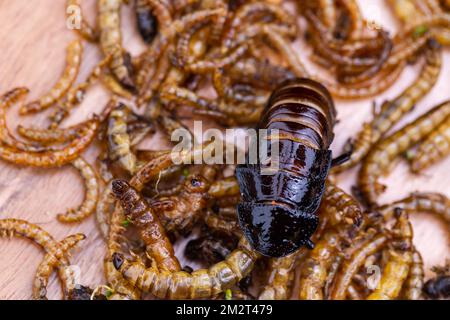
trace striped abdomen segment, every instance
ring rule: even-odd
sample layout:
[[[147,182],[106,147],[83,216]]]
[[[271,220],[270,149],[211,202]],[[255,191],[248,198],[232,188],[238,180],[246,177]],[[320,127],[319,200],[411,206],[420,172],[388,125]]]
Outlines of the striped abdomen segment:
[[[333,130],[336,114],[332,99],[326,88],[311,79],[296,79],[284,83],[272,93],[257,129],[268,130],[268,154],[269,161],[259,161],[255,164],[239,165],[236,171],[243,201],[238,206],[240,224],[245,234],[254,248],[265,255],[278,257],[286,255],[296,250],[303,245],[312,246],[310,239],[318,224],[317,211],[323,194],[325,181],[331,162],[331,151],[328,149],[333,139]],[[278,140],[278,149],[273,148],[276,137]]]

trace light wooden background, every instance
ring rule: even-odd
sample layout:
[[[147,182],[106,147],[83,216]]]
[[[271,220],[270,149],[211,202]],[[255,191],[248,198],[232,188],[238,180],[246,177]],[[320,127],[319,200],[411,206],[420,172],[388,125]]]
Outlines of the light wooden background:
[[[38,224],[47,230],[58,240],[70,234],[83,231],[88,237],[73,254],[72,262],[80,267],[82,283],[93,287],[104,282],[102,270],[105,246],[92,217],[80,224],[64,225],[55,220],[56,214],[79,204],[83,196],[82,182],[76,171],[69,167],[47,170],[18,167],[0,161],[0,218],[22,218]],[[0,93],[20,85],[31,88],[30,100],[39,97],[57,80],[64,67],[66,45],[76,35],[65,27],[64,0],[0,0]],[[0,299],[30,299],[32,280],[37,266],[44,254],[36,245],[21,239],[0,239]],[[413,191],[440,191],[450,196],[450,159],[446,159],[420,176],[412,176],[403,162],[397,165],[394,172],[384,180],[389,187],[382,198],[383,202],[399,199]],[[443,263],[449,256],[448,237],[444,225],[434,218],[423,214],[412,217],[415,233],[414,241],[425,259],[427,271],[434,264]],[[337,101],[340,121],[336,129],[336,138],[333,149],[339,152],[343,143],[359,129],[363,121],[371,117],[371,100],[351,102]],[[423,99],[408,120],[413,118],[440,102],[450,98],[450,52],[446,49],[444,68],[439,81],[430,94]],[[108,97],[99,86],[89,92],[84,103],[64,125],[78,122],[103,106]],[[360,0],[364,14],[377,20],[394,32],[397,27],[394,18],[381,0]],[[138,54],[144,48],[134,30],[134,19],[128,7],[123,12],[124,44],[132,54]],[[395,87],[375,99],[379,102],[396,95],[412,81],[418,70],[417,66],[406,70]],[[84,78],[101,57],[98,48],[87,43],[80,78]],[[8,114],[9,127],[15,128],[18,123],[45,125],[45,115],[18,118],[16,106]],[[82,1],[85,15],[92,21],[95,15],[95,0]],[[53,275],[49,289],[49,298],[55,299],[61,296],[58,280]],[[356,170],[342,176],[339,183],[347,189],[354,183]],[[94,146],[84,154],[91,163],[98,154]],[[153,147],[158,146],[158,136],[150,142]]]

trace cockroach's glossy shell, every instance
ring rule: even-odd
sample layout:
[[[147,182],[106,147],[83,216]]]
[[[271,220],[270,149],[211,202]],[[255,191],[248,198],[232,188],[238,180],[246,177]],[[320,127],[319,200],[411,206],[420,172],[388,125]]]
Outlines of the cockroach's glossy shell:
[[[302,246],[313,247],[310,237],[316,230],[319,220],[317,213],[324,190],[325,181],[331,164],[331,153],[329,147],[333,139],[333,127],[335,123],[336,113],[333,101],[327,89],[318,82],[303,78],[286,81],[272,93],[257,129],[268,129],[267,141],[275,139],[273,128],[279,130],[279,158],[275,160],[275,155],[271,154],[271,143],[268,144],[268,155],[271,161],[279,161],[278,169],[270,174],[262,174],[262,170],[269,169],[269,165],[258,160],[257,164],[250,164],[247,158],[247,164],[238,166],[236,171],[241,193],[242,201],[238,206],[239,222],[244,233],[254,249],[267,256],[280,257],[290,254]]]

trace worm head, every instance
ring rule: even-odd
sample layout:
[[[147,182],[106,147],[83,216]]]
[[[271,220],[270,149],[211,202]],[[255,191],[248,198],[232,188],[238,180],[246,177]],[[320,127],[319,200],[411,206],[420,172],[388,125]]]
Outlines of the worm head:
[[[265,256],[274,257],[282,257],[294,252],[303,246],[313,249],[314,245],[310,239],[317,227],[318,223],[318,219],[317,215],[305,213],[283,204],[266,204],[248,203],[244,202],[238,205],[238,213],[240,226],[253,248]]]

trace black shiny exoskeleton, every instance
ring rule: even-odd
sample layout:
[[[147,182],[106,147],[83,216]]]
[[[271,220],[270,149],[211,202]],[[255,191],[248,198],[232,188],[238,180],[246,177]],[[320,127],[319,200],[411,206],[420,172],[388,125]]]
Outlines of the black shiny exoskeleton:
[[[257,129],[268,129],[268,140],[274,139],[273,129],[279,129],[279,155],[278,160],[272,153],[273,146],[268,142],[268,152],[269,162],[258,159],[257,164],[250,164],[248,156],[246,165],[239,165],[236,170],[242,201],[238,206],[239,223],[245,235],[255,250],[266,256],[281,257],[289,254],[304,246],[311,248],[315,246],[310,239],[317,227],[319,219],[316,213],[320,204],[324,189],[325,182],[331,163],[331,152],[329,148],[334,136],[333,129],[335,123],[336,113],[333,101],[327,89],[318,82],[303,78],[288,81],[279,86],[272,94],[264,111]],[[278,169],[270,174],[261,174],[273,164],[272,161],[279,161]]]

